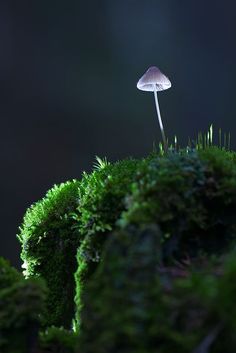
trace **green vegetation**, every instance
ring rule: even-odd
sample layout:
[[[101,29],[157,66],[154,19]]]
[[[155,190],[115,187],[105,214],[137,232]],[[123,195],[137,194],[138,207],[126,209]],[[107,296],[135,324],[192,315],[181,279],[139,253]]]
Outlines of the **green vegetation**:
[[[236,264],[235,255],[236,233],[236,153],[227,150],[231,138],[219,135],[221,142],[220,148],[213,145],[213,128],[205,135],[199,134],[196,141],[183,150],[178,147],[177,138],[166,154],[161,149],[140,160],[128,159],[112,163],[98,158],[94,169],[90,174],[84,173],[81,180],[75,180],[53,187],[42,200],[34,204],[26,213],[18,237],[21,243],[25,278],[0,259],[0,314],[4,324],[0,323],[0,352],[19,353],[8,345],[31,336],[36,337],[40,326],[41,332],[36,353],[95,353],[110,353],[122,351],[122,353],[170,352],[183,353],[232,353],[231,347],[236,347],[234,332],[236,325],[234,310]],[[23,305],[22,316],[18,319],[18,307],[13,316],[11,311],[16,302]],[[48,290],[44,305],[45,291],[41,279],[45,280]],[[10,342],[10,331],[18,338]],[[30,332],[29,323],[33,322],[34,333]]]
[[[77,344],[77,338],[75,334],[62,328],[53,327],[49,327],[46,331],[41,333],[40,336],[40,341],[39,345],[40,349],[40,353],[71,353],[75,353],[75,348]]]
[[[86,249],[86,259],[83,251],[83,263],[78,272],[76,278],[81,277],[81,269],[83,268],[83,278],[89,272],[84,262],[89,263],[93,267],[94,251],[97,255],[97,249],[104,240],[105,236],[95,237],[91,235],[111,230],[124,207],[123,203],[124,197],[128,190],[138,162],[131,159],[112,164],[106,163],[98,159],[98,165],[91,175],[84,173],[82,181],[74,181],[59,185],[50,190],[43,199],[32,206],[26,213],[23,224],[20,229],[19,239],[22,244],[22,251],[21,256],[24,262],[25,269],[24,273],[26,277],[39,276],[45,279],[50,293],[47,304],[48,312],[45,322],[45,326],[55,325],[70,328],[74,310],[74,298],[75,294],[74,275],[77,266],[76,257],[76,252],[82,241],[81,248]]]
[[[22,275],[10,266],[7,261],[0,259],[0,349],[1,353],[23,353],[30,352],[35,346],[37,339],[39,327],[44,311],[44,302],[46,294],[46,289],[44,283],[38,279],[25,280]]]

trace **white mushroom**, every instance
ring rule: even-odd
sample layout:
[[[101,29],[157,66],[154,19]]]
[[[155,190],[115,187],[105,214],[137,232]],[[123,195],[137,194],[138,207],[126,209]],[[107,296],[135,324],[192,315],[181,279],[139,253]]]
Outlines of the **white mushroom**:
[[[153,66],[154,67],[150,67],[140,79],[137,84],[137,88],[140,90],[145,91],[149,91],[154,92],[154,94],[156,109],[159,123],[163,141],[165,151],[167,151],[167,142],[164,130],[158,101],[157,92],[165,90],[171,87],[171,83],[170,81],[157,67]]]

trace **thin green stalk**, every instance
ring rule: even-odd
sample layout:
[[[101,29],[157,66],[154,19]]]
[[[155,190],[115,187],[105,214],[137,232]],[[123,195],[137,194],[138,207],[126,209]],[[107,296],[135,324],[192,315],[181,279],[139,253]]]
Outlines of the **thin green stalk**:
[[[230,152],[230,146],[231,148],[230,144],[231,142],[230,138],[231,140],[231,135],[229,131],[228,136],[228,149]]]
[[[221,150],[222,146],[222,132],[220,127],[219,132],[219,147]]]
[[[224,148],[227,149],[227,140],[226,133],[224,133]]]

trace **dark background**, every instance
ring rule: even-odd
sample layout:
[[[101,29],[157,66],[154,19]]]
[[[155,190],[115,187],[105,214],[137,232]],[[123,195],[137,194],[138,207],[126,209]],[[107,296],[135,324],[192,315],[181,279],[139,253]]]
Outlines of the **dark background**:
[[[155,112],[154,101],[152,93],[137,91],[136,82],[149,66],[156,65],[171,79],[173,88],[159,95],[163,119],[167,134],[171,139],[175,133],[182,145],[186,145],[188,137],[194,138],[199,130],[205,131],[212,122],[216,130],[220,127],[231,132],[234,141],[232,147],[236,146],[234,135],[236,124],[235,86],[236,82],[236,1],[200,0],[196,1],[186,0],[150,0],[48,1],[21,1],[1,0],[0,5],[0,109],[1,127],[0,131],[1,183],[1,217],[0,254],[10,259],[14,265],[19,266],[19,246],[15,236],[25,211],[31,204],[42,197],[53,184],[80,177],[83,170],[90,171],[96,155],[114,161],[128,156],[143,157],[152,150],[153,141],[161,138]]]

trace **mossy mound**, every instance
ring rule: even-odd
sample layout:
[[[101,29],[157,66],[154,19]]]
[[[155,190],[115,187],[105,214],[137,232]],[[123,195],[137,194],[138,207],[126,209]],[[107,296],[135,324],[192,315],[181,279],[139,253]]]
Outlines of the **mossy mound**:
[[[231,250],[236,238],[236,154],[213,146],[201,150],[170,151],[163,155],[154,153],[142,160],[129,159],[112,164],[100,160],[95,170],[90,174],[85,173],[80,181],[68,182],[50,190],[44,199],[31,207],[26,213],[19,237],[21,243],[26,277],[44,277],[49,289],[45,326],[55,325],[70,328],[75,313],[74,327],[79,338],[79,349],[84,352],[141,352],[153,351],[153,345],[164,353],[172,351],[187,353],[212,338],[209,347],[218,353],[215,343],[222,335],[235,345],[232,335],[233,322],[216,308],[217,301],[222,300],[234,311],[231,295],[234,290],[227,278],[227,257]],[[213,306],[208,307],[212,293],[206,290],[210,282],[215,296],[212,300]],[[228,297],[221,297],[223,283],[228,286]],[[230,276],[234,277],[234,261],[231,260]],[[188,318],[194,322],[192,332],[188,323]],[[218,266],[223,275],[216,275]],[[197,286],[203,290],[200,294],[197,290]],[[59,348],[60,342],[52,345]],[[177,278],[183,272],[183,279]],[[222,343],[223,351],[228,352]]]

